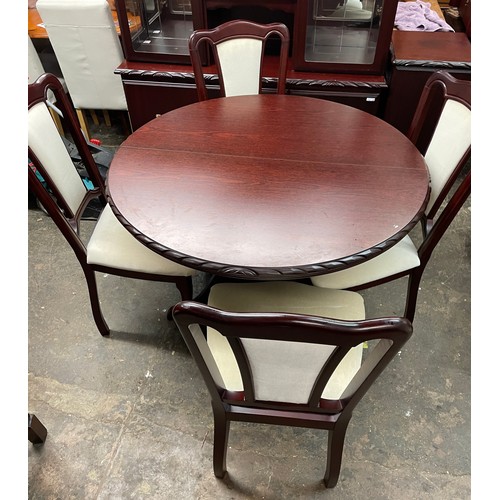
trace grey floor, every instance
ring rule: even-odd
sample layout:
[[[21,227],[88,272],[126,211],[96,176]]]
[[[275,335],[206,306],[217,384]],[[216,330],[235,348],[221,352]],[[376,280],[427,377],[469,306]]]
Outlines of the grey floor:
[[[326,491],[322,482],[326,457],[326,433],[322,431],[232,423],[227,463],[229,475],[221,481],[212,474],[212,418],[208,395],[201,378],[174,324],[167,320],[166,310],[179,299],[175,286],[141,282],[102,275],[99,280],[104,311],[112,331],[110,338],[102,338],[93,322],[84,277],[75,256],[50,219],[36,207],[28,208],[29,292],[28,408],[43,422],[49,432],[44,445],[28,444],[28,498],[33,499],[323,499],[466,499],[471,497],[471,375],[470,292],[471,212],[468,200],[435,252],[422,280],[413,336],[358,407],[347,431],[340,481],[335,489]],[[397,282],[363,293],[369,316],[401,314],[405,282]],[[104,126],[93,127],[91,135],[103,141],[103,146],[114,149],[123,139],[119,125],[109,129]],[[203,286],[203,276],[196,280],[196,290]],[[84,231],[90,231],[92,222],[84,223]]]

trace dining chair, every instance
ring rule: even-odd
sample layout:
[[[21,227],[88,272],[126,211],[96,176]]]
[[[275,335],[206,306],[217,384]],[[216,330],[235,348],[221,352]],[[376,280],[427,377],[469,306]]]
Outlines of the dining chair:
[[[120,111],[124,116],[125,131],[130,131],[127,102],[120,76],[113,72],[123,62],[124,56],[109,5],[107,0],[38,0],[37,7],[46,29],[52,46],[65,80],[82,128],[88,140],[90,139],[87,120],[84,111],[89,110],[95,124],[99,123],[95,110],[102,110],[107,126],[111,125],[109,110]]]
[[[424,272],[434,250],[461,208],[471,193],[471,173],[470,169],[471,149],[471,82],[457,79],[445,71],[441,70],[433,74],[426,82],[407,136],[417,147],[422,154],[429,170],[431,190],[429,199],[420,226],[421,232],[412,239],[409,234],[388,250],[356,266],[328,274],[312,277],[311,281],[316,286],[335,289],[360,290],[369,288],[404,277],[408,277],[404,317],[413,322],[416,309],[419,287]]]
[[[280,44],[280,51],[279,64],[277,72],[277,93],[285,94],[287,65],[290,37],[288,28],[282,23],[261,24],[245,20],[233,20],[220,25],[212,29],[205,29],[195,30],[191,35],[188,42],[191,61],[194,74],[198,97],[200,101],[208,99],[208,94],[206,78],[203,71],[203,57],[206,53],[206,47],[213,57],[216,67],[218,83],[221,97],[258,94],[262,92],[262,68],[265,57],[265,50],[271,38],[278,37]]]
[[[175,283],[183,300],[192,299],[192,277],[196,271],[173,262],[150,250],[136,239],[116,218],[105,198],[105,184],[81,130],[76,114],[58,79],[53,74],[44,74],[34,84],[28,85],[28,157],[31,163],[28,167],[29,188],[55,223],[73,250],[81,266],[87,282],[93,316],[99,331],[103,336],[109,335],[110,331],[101,310],[96,277],[96,272],[137,279]],[[54,92],[63,115],[63,123],[77,148],[91,184],[89,189],[83,182],[49,113],[46,100],[49,92]],[[97,199],[101,202],[103,208],[89,238],[80,236],[80,222],[85,209],[91,201]]]
[[[328,431],[327,463],[324,481],[326,487],[335,487],[340,473],[345,436],[354,408],[412,334],[412,325],[407,319],[394,317],[365,320],[363,298],[356,292],[325,289],[298,282],[250,282],[246,283],[218,283],[211,288],[208,305],[190,301],[182,301],[174,306],[173,316],[210,393],[214,424],[213,469],[216,477],[221,478],[226,474],[226,459],[231,421],[320,429]]]

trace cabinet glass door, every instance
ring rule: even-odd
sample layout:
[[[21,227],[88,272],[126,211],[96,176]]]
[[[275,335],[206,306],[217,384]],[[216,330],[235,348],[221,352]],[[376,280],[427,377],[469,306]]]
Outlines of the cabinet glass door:
[[[127,60],[136,61],[166,62],[173,63],[189,63],[188,40],[194,29],[195,18],[198,16],[199,8],[194,13],[190,0],[116,0],[119,21],[122,34],[122,43]]]
[[[341,72],[366,73],[381,73],[388,54],[390,39],[398,0],[298,0],[298,8],[296,24],[297,31],[294,49],[294,66],[298,69],[328,70]]]

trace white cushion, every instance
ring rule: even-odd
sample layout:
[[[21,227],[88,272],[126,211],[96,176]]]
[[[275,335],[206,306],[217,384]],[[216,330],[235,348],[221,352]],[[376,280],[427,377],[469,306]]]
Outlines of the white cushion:
[[[109,205],[105,206],[99,218],[87,246],[87,260],[88,264],[101,265],[121,269],[166,275],[181,276],[195,275],[195,270],[178,264],[154,252],[138,241],[118,220],[112,211]]]
[[[334,289],[346,289],[363,284],[418,267],[420,263],[417,249],[409,236],[406,236],[399,242],[388,250],[377,256],[361,264],[339,271],[323,275],[312,277],[311,280],[315,286]]]
[[[223,75],[226,97],[241,95],[253,95],[259,93],[262,50],[262,41],[249,38],[240,38],[219,43],[216,47]]]
[[[208,304],[214,307],[235,312],[282,312],[306,314],[346,320],[359,320],[365,317],[363,298],[358,293],[344,291],[323,289],[294,282],[274,282],[250,283],[227,283],[217,284],[211,288]],[[334,346],[254,339],[244,339],[243,342],[251,363],[257,399],[302,403],[306,402],[319,370],[333,351]],[[243,389],[241,378],[235,357],[226,338],[213,329],[207,328],[208,344],[227,389],[238,391]],[[360,366],[362,354],[362,343],[349,353],[338,366],[325,389],[322,396],[334,400],[339,397]]]
[[[448,100],[444,107],[435,131],[426,153],[425,160],[429,169],[431,182],[431,191],[426,213],[430,210],[459,161],[463,156],[468,148],[471,144],[471,110],[462,104],[452,100]]]
[[[28,112],[28,144],[34,153],[45,167],[48,173],[61,192],[74,214],[79,207],[87,191],[75,167],[50,114],[45,103],[41,102],[31,107]]]

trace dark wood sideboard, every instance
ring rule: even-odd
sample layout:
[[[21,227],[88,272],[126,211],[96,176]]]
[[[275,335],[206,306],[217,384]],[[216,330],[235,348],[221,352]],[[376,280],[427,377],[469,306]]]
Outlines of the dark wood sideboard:
[[[388,67],[388,73],[389,91],[383,115],[384,120],[396,127],[402,132],[406,134],[416,108],[421,93],[426,81],[433,72],[442,69],[449,71],[454,77],[471,80],[471,44],[465,32],[421,32],[399,31],[395,30],[392,35],[391,54],[391,63]]]
[[[469,37],[463,32],[416,32],[391,30],[386,41],[391,41],[390,48],[387,52],[387,62],[383,71],[368,74],[364,71],[350,72],[315,68],[305,71],[297,69],[291,54],[288,66],[286,91],[290,94],[310,96],[347,104],[382,118],[402,132],[406,133],[425,82],[432,73],[440,69],[445,69],[458,78],[471,79],[471,45]],[[114,72],[121,76],[127,100],[132,129],[135,130],[157,116],[197,101],[196,86],[191,66],[184,61],[171,63],[135,58],[127,58]],[[277,57],[266,56],[263,73],[263,92],[272,92],[276,89]],[[218,80],[214,66],[205,66],[204,70],[210,97],[218,96]],[[456,0],[469,5],[471,0]],[[297,0],[300,5],[307,0]],[[294,4],[295,0],[285,0]]]
[[[121,75],[127,100],[132,129],[135,130],[157,116],[180,107],[197,101],[195,81],[191,66],[155,63],[124,61],[114,72]],[[287,74],[287,93],[297,95],[316,97],[346,104],[378,116],[382,115],[388,87],[385,77],[381,75],[357,75],[326,73],[300,72],[289,70]],[[276,87],[276,78],[274,77],[273,58],[270,63],[264,67],[264,74],[263,92],[272,92]],[[209,98],[218,95],[218,79],[212,67],[208,66],[204,77],[209,80]]]

